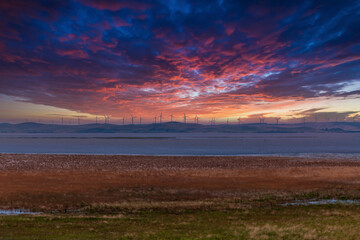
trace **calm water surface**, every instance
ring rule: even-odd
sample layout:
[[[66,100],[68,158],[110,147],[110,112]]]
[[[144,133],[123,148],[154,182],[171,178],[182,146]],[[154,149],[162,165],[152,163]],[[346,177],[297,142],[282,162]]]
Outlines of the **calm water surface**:
[[[264,134],[258,133],[252,134],[230,133],[151,133],[147,134],[139,133],[118,133],[114,134],[0,134],[0,153],[57,153],[80,154],[128,154],[151,155],[268,155],[276,154],[283,155],[329,154],[356,156],[360,155],[360,133],[290,133],[274,134],[270,133]]]

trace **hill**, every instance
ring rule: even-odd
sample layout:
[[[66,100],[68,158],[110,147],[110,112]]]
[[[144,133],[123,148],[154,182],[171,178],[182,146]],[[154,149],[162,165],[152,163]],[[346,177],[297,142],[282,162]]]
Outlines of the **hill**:
[[[100,124],[67,125],[45,124],[30,122],[27,122],[18,124],[0,123],[0,133],[146,133],[187,132],[210,132],[233,133],[295,133],[318,132],[360,132],[360,122],[337,122],[315,123],[314,122],[294,124],[244,124],[238,125],[228,124],[220,124],[214,126],[190,123],[186,124],[178,122],[169,122],[158,124],[136,124],[132,125]]]

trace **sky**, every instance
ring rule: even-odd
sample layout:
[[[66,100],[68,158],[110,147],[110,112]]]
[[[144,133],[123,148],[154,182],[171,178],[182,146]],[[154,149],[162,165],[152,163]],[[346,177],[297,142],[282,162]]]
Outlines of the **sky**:
[[[65,118],[70,125],[80,115],[83,122],[90,122],[107,114],[113,123],[119,122],[124,117],[128,121],[131,115],[149,122],[162,113],[166,122],[172,113],[179,122],[186,113],[189,119],[196,115],[205,123],[212,118],[236,122],[239,117],[245,122],[257,121],[258,117],[262,116],[271,121],[278,117],[285,121],[298,121],[304,118],[330,121],[341,120],[360,120],[360,2],[348,0],[291,1],[163,0],[145,1],[139,0],[125,1],[107,0],[14,0],[0,2],[0,112],[0,122],[14,122],[37,121],[58,123],[60,118]]]

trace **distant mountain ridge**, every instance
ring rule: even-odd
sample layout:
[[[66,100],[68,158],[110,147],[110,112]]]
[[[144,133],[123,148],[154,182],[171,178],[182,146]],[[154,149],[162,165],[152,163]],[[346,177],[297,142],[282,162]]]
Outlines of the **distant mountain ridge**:
[[[313,122],[293,124],[261,124],[257,123],[247,124],[241,124],[237,125],[233,124],[221,124],[212,126],[192,123],[169,122],[154,124],[136,124],[132,125],[100,124],[67,125],[45,124],[30,122],[27,122],[18,124],[0,123],[0,133],[160,133],[173,132],[171,133],[182,132],[186,133],[195,132],[208,132],[231,133],[295,133],[318,132],[360,132],[360,122],[325,122],[317,123]]]

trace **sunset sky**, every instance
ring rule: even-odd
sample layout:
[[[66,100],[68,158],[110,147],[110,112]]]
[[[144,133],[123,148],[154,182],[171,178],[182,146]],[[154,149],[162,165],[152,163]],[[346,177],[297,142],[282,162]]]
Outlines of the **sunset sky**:
[[[95,121],[95,116],[109,115],[113,123],[119,122],[122,117],[129,119],[131,114],[142,118],[144,122],[152,122],[155,115],[163,114],[165,122],[174,113],[174,120],[180,121],[184,113],[191,117],[197,114],[204,123],[214,117],[224,122],[228,117],[234,123],[239,116],[246,122],[255,121],[261,115],[270,120],[277,116],[290,122],[305,117],[310,119],[337,120],[360,119],[360,1],[323,1],[247,1],[205,0],[201,1],[169,0],[148,1],[55,0],[4,0],[0,4],[0,122],[20,122],[27,121],[58,122],[62,116],[70,123],[79,115],[84,122]]]

